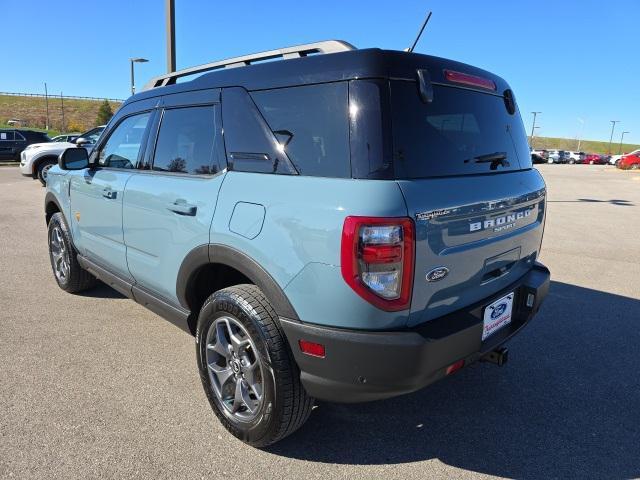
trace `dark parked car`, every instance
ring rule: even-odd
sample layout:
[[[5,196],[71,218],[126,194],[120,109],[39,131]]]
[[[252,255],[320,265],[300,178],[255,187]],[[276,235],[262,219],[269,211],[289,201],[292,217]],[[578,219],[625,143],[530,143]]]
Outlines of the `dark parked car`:
[[[0,129],[0,160],[12,160],[19,161],[21,152],[29,145],[35,143],[40,143],[49,142],[52,140],[43,132],[18,129]]]

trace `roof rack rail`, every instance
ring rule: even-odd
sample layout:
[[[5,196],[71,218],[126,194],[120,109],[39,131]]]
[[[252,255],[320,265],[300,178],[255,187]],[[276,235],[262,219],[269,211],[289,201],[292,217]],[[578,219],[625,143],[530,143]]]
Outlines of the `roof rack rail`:
[[[257,62],[273,59],[280,58],[284,60],[294,58],[298,58],[318,53],[325,54],[354,50],[357,48],[347,42],[339,40],[329,40],[313,43],[289,47],[236,57],[192,67],[163,75],[153,78],[143,87],[141,91],[147,90],[168,85],[175,84],[178,78],[219,69],[247,66]]]

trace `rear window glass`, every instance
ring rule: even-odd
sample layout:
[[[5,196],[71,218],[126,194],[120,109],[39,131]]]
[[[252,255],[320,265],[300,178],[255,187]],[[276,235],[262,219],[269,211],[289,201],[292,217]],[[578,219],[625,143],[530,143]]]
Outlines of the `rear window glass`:
[[[503,97],[466,89],[434,85],[434,102],[424,104],[421,100],[414,82],[391,82],[393,143],[396,178],[417,178],[485,173],[496,173],[530,167],[530,153],[524,128],[518,112],[512,115],[508,114]]]
[[[351,177],[349,142],[348,107],[348,91],[346,82],[304,86],[257,92],[251,95],[272,131],[298,171],[300,175],[331,177]]]

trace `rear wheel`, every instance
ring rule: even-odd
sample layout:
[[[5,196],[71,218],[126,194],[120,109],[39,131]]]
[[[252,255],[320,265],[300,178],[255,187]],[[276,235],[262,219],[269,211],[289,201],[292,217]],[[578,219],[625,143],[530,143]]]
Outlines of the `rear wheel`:
[[[62,214],[58,212],[51,217],[48,227],[48,234],[49,252],[52,269],[57,283],[60,288],[70,293],[80,292],[94,286],[97,281],[90,273],[82,268],[77,260],[77,252],[72,244],[70,235]]]
[[[636,163],[631,165],[631,169],[636,170],[640,169],[640,164]]]
[[[314,400],[307,395],[300,381],[300,375],[274,309],[258,287],[246,284],[227,288],[214,293],[207,299],[199,315],[196,337],[198,365],[203,386],[213,410],[227,430],[241,440],[255,447],[265,447],[278,441],[295,431],[308,419]]]
[[[43,186],[46,186],[47,177],[49,169],[53,167],[56,163],[54,160],[45,160],[43,163],[38,166],[38,173],[37,175],[39,180]]]

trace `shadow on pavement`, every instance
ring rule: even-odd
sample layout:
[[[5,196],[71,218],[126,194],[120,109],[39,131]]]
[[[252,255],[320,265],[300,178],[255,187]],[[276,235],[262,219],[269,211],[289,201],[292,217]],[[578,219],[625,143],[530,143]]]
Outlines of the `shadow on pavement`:
[[[640,301],[629,298],[552,281],[550,293],[539,315],[522,333],[510,342],[510,362],[504,367],[482,364],[464,369],[457,374],[419,392],[394,399],[359,405],[320,404],[300,431],[269,449],[274,454],[306,460],[342,464],[398,464],[435,458],[448,465],[475,472],[515,478],[628,478],[640,476],[640,374],[638,370],[640,337]]]
[[[85,291],[75,293],[75,295],[94,298],[113,299],[122,299],[127,298],[101,281],[99,281],[95,287]]]

